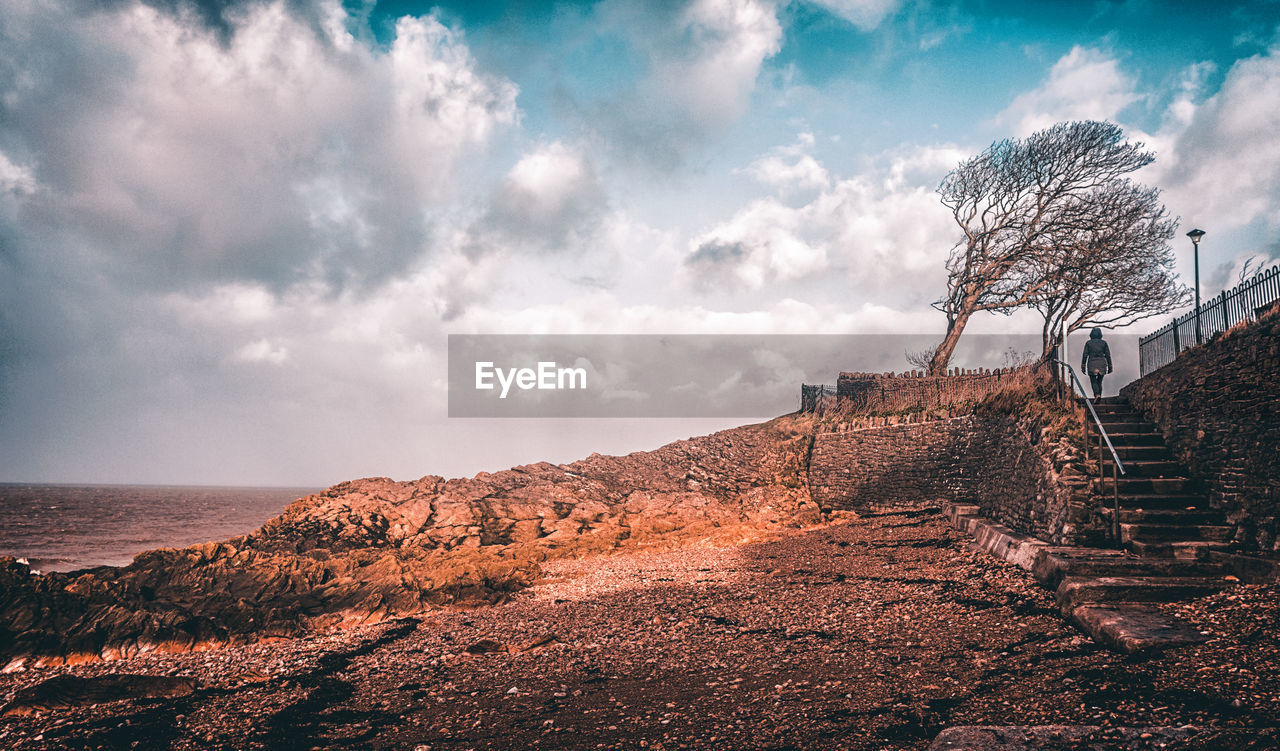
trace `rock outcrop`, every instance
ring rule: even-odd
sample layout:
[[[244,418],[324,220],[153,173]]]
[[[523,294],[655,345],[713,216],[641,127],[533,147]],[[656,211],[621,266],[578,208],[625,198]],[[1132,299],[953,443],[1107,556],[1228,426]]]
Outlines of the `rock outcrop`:
[[[130,566],[37,576],[12,558],[0,558],[0,657],[6,665],[59,664],[126,656],[146,651],[183,651],[301,633],[308,630],[375,621],[436,606],[492,603],[539,577],[539,560],[707,533],[721,527],[744,524],[768,526],[816,521],[820,516],[805,487],[805,460],[811,437],[797,418],[780,418],[769,423],[739,428],[620,457],[595,455],[569,465],[536,464],[459,480],[430,476],[408,483],[379,478],[346,482],[297,501],[256,532],[226,541],[141,553]]]

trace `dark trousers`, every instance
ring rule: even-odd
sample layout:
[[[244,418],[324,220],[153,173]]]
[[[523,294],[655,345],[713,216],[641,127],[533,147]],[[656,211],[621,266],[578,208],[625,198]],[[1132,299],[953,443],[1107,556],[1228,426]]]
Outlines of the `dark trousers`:
[[[1102,394],[1102,385],[1104,374],[1096,373],[1090,373],[1089,376],[1093,392],[1095,398],[1100,398]]]

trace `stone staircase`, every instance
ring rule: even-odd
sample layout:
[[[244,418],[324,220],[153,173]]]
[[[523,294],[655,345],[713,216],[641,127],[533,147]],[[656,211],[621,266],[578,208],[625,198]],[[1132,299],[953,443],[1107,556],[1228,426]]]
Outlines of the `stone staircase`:
[[[1095,408],[1126,470],[1117,480],[1110,451],[1103,450],[1103,477],[1093,485],[1105,497],[1102,512],[1111,523],[1117,496],[1121,550],[1089,548],[1050,548],[1038,557],[1032,571],[1043,583],[1055,589],[1060,610],[1100,641],[1126,652],[1163,648],[1198,641],[1202,636],[1189,626],[1162,613],[1158,605],[1212,594],[1237,583],[1232,564],[1222,560],[1210,560],[1212,552],[1229,550],[1233,532],[1221,512],[1211,508],[1207,498],[1181,464],[1174,460],[1155,425],[1144,420],[1125,402],[1115,397],[1094,402]]]
[[[1174,461],[1155,425],[1142,419],[1127,402],[1113,396],[1096,401],[1094,406],[1126,470],[1117,480],[1112,480],[1114,460],[1109,451],[1103,450],[1103,481],[1095,480],[1095,487],[1107,500],[1102,513],[1111,521],[1114,493],[1118,483],[1120,539],[1125,548],[1143,557],[1170,557],[1183,560],[1204,560],[1211,550],[1230,549],[1233,532],[1221,512],[1210,508],[1207,496],[1199,490],[1180,463]]]
[[[1104,479],[1093,478],[1093,486],[1105,500],[1100,510],[1111,523],[1117,498],[1120,539],[1116,548],[1055,546],[982,517],[976,504],[944,503],[944,513],[958,529],[973,535],[975,546],[1027,570],[1054,592],[1061,613],[1098,641],[1124,653],[1155,651],[1204,640],[1204,634],[1170,614],[1166,604],[1210,595],[1241,583],[1280,582],[1280,561],[1238,553],[1232,541],[1233,531],[1221,511],[1211,508],[1204,490],[1172,456],[1155,426],[1143,420],[1127,403],[1115,397],[1096,400],[1094,406],[1127,472],[1115,479],[1110,451],[1103,450]]]
[[[1118,491],[1120,546],[1116,548],[1052,546],[977,517],[977,505],[953,505],[947,512],[959,528],[974,534],[978,546],[1032,571],[1036,578],[1056,593],[1056,602],[1064,615],[1100,642],[1126,653],[1157,650],[1200,641],[1204,636],[1188,624],[1169,615],[1160,605],[1215,593],[1249,578],[1237,557],[1230,554],[1233,531],[1220,511],[1210,508],[1206,494],[1171,455],[1155,425],[1143,420],[1126,402],[1111,397],[1093,403],[1127,472],[1115,480],[1110,452],[1104,449],[1104,479],[1093,479],[1094,487],[1105,499],[1103,515],[1111,523]]]

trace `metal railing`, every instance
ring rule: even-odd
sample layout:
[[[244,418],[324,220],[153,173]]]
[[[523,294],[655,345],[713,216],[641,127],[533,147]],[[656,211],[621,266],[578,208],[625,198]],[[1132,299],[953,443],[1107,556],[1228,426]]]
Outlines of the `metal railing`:
[[[800,412],[815,412],[823,402],[835,398],[837,393],[837,387],[825,384],[802,384]]]
[[[1103,444],[1109,450],[1113,458],[1112,487],[1113,492],[1112,521],[1112,536],[1116,543],[1120,543],[1119,514],[1119,476],[1125,474],[1125,468],[1109,436],[1073,367],[1062,360],[1051,357],[1051,361],[1070,374],[1072,380],[1079,391],[1081,399],[1093,419],[1099,436],[1097,458],[1099,490],[1105,493],[1105,476],[1103,456]],[[1089,432],[1089,422],[1087,419],[1084,423],[1084,443],[1087,452],[1091,443]]]
[[[1200,343],[1242,321],[1256,319],[1262,309],[1280,299],[1280,264],[1250,278],[1201,304],[1198,308],[1176,317],[1163,327],[1139,340],[1140,375],[1143,376],[1175,360],[1179,353]]]

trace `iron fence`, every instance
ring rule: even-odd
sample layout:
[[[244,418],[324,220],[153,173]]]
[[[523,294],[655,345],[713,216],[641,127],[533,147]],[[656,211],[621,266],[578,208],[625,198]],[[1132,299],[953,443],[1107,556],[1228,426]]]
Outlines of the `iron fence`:
[[[820,405],[835,398],[837,393],[836,387],[824,384],[802,384],[800,412],[814,412],[819,410]]]
[[[1200,305],[1198,311],[1194,309],[1174,318],[1169,324],[1140,339],[1139,350],[1141,377],[1173,361],[1180,353],[1243,321],[1256,319],[1263,309],[1280,299],[1280,264],[1246,280],[1234,288],[1223,292]]]

